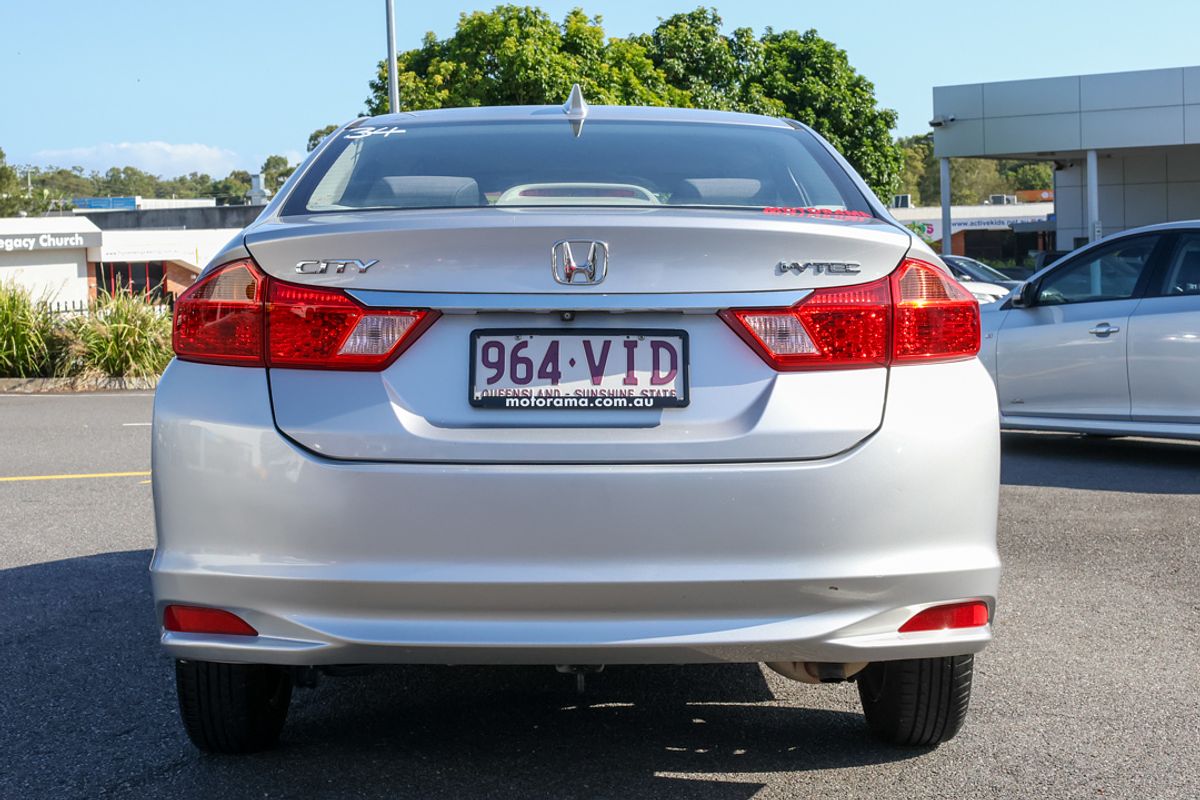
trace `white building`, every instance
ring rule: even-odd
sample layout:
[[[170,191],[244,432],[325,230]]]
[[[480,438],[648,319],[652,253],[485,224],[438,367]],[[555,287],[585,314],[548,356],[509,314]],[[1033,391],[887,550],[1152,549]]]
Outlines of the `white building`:
[[[943,226],[950,227],[949,157],[1035,159],[1055,162],[1055,224],[1058,249],[1069,249],[1107,234],[1150,223],[1200,218],[1200,68],[1195,67],[934,87],[933,95],[935,155],[942,159]]]
[[[67,303],[83,303],[89,299],[89,274],[88,249],[101,246],[101,230],[87,219],[79,217],[0,218],[0,284],[14,282],[29,289],[36,296]]]
[[[176,295],[193,282],[199,272],[224,245],[241,231],[237,228],[201,229],[134,229],[102,230],[83,216],[0,218],[0,283],[12,281],[29,289],[36,297],[67,305],[83,304],[100,292],[127,288],[137,292],[156,290]]]

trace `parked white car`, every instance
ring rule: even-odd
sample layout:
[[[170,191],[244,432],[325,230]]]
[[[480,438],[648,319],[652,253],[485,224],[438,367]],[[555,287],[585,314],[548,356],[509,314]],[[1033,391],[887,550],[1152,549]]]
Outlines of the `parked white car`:
[[[1200,439],[1200,220],[1138,228],[1098,241],[1038,272],[993,311],[983,314],[983,345],[980,356],[996,382],[1003,428]]]
[[[1004,274],[985,264],[969,257],[954,255],[942,255],[942,260],[957,280],[983,305],[992,304],[1004,299],[1015,288],[1022,282],[1008,279]]]

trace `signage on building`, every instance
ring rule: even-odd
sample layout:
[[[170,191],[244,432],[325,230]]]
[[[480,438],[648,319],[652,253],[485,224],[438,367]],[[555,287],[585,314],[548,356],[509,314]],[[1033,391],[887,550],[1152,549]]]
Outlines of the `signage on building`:
[[[7,236],[0,236],[0,252],[10,253],[43,250],[97,247],[101,245],[101,235],[99,231],[86,232],[26,234]]]
[[[966,230],[1010,230],[1014,223],[1041,222],[1047,220],[1047,215],[1042,215],[1020,217],[978,218],[954,219],[951,225],[953,234]],[[905,224],[908,228],[919,235],[925,241],[930,243],[942,240],[942,224],[940,220],[933,221],[912,221]]]

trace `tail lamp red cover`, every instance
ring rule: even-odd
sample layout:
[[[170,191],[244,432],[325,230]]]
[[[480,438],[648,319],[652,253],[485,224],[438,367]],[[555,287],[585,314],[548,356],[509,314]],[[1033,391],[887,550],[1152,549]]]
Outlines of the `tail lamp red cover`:
[[[365,307],[341,290],[291,284],[265,276],[250,258],[224,264],[184,292],[176,303],[173,336],[174,353],[183,360],[229,365],[348,370],[381,370],[391,363],[436,320],[437,311],[416,309],[381,309]]]
[[[904,633],[982,627],[989,623],[989,612],[987,604],[982,601],[970,601],[927,608],[913,616],[899,628],[899,632]]]
[[[258,631],[232,612],[214,608],[182,605],[169,605],[163,611],[163,626],[165,630],[175,632],[258,636]]]
[[[949,361],[975,357],[980,347],[980,321],[978,301],[938,266],[907,257],[891,275],[870,283],[817,290],[791,308],[765,309],[729,309],[720,315],[770,366],[781,371],[858,368],[918,362]]]

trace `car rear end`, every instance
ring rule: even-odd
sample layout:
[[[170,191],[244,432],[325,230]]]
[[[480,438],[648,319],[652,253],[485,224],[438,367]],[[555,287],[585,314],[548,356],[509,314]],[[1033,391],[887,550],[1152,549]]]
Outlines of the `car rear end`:
[[[166,649],[183,664],[279,671],[364,663],[548,664],[578,671],[616,663],[770,662],[785,675],[814,682],[868,675],[864,664],[945,663],[948,677],[989,641],[999,569],[995,545],[998,445],[994,390],[978,360],[979,307],[927,249],[889,219],[836,154],[812,132],[778,120],[664,110],[594,109],[580,130],[553,108],[411,113],[356,123],[330,137],[251,228],[214,263],[176,305],[176,352],[156,397],[153,470],[159,542],[151,569]],[[196,668],[186,665],[180,691],[199,692]],[[912,738],[947,739],[958,723]]]

